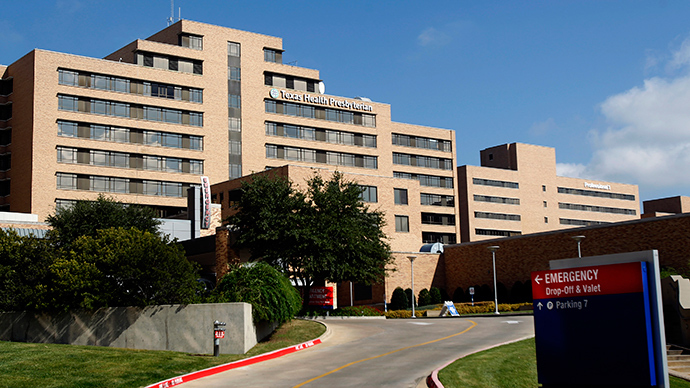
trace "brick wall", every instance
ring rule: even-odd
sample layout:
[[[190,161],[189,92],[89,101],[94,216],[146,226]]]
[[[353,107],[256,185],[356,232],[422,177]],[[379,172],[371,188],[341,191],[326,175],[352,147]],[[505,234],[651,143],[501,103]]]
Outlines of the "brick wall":
[[[578,228],[471,243],[450,246],[446,246],[444,254],[446,286],[450,296],[457,287],[462,287],[465,291],[469,286],[493,285],[492,256],[487,246],[496,245],[500,247],[496,253],[496,262],[497,282],[511,288],[515,282],[529,282],[531,271],[549,270],[549,261],[577,257],[577,242],[571,237],[581,235],[587,236],[581,243],[582,256],[594,256],[656,249],[659,253],[660,265],[674,268],[679,271],[690,271],[688,247],[690,249],[690,214],[679,215],[630,221],[615,224]]]

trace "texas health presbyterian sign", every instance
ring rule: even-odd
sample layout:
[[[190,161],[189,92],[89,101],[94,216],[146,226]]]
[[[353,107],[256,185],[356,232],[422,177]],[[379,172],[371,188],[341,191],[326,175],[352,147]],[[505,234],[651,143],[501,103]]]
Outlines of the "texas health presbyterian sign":
[[[582,386],[638,386],[642,387],[665,386],[658,381],[653,328],[654,315],[650,306],[648,269],[649,263],[643,261],[631,262],[539,271],[531,274],[534,304],[535,337],[537,357],[538,380],[544,387],[565,385]]]

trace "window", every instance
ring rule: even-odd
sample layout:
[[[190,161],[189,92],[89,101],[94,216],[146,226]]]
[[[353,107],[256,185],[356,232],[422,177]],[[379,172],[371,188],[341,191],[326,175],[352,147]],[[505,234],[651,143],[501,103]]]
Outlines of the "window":
[[[598,206],[578,204],[564,203],[559,203],[559,209],[574,210],[581,211],[598,212],[614,214],[632,215],[636,215],[636,210],[632,209],[615,208],[609,207]]]
[[[475,218],[490,219],[498,220],[519,221],[521,220],[521,216],[516,214],[491,213],[489,212],[475,212]]]
[[[240,81],[241,79],[240,72],[240,68],[238,67],[229,67],[228,70],[228,79],[234,81]]]
[[[394,178],[411,179],[418,180],[421,186],[436,187],[449,188],[453,188],[453,177],[446,177],[434,176],[419,174],[414,174],[403,172],[394,171]]]
[[[392,136],[392,144],[394,145],[427,149],[444,151],[445,152],[451,152],[451,142],[447,140],[429,138],[399,134],[394,133]]]
[[[422,232],[422,237],[423,243],[434,243],[439,242],[443,244],[457,244],[457,238],[455,234],[445,233],[426,232]]]
[[[279,63],[282,64],[282,52],[272,49],[268,48],[264,48],[264,60],[267,62]]]
[[[235,42],[228,42],[228,56],[237,57],[241,56],[240,55],[240,44]]]
[[[441,225],[455,225],[455,215],[451,214],[424,213],[421,213],[421,220],[422,224]]]
[[[568,219],[561,218],[559,221],[561,225],[587,226],[598,225],[607,224],[607,222],[598,221],[586,220],[572,219]]]
[[[568,194],[586,196],[606,198],[635,201],[635,195],[617,193],[588,190],[577,189],[558,187],[558,193],[563,194]]]
[[[60,95],[58,96],[59,100],[59,109],[62,110],[68,111],[72,111],[76,112],[78,109],[78,97]]]
[[[543,207],[546,208],[547,206],[547,201],[543,201]]]
[[[491,236],[506,237],[522,235],[520,231],[503,230],[483,229],[475,229],[475,235]]]
[[[203,38],[202,36],[190,35],[181,35],[180,38],[180,46],[185,47],[191,48],[197,50],[202,50],[202,46]]]
[[[395,204],[400,205],[408,205],[408,193],[407,189],[401,189],[395,188],[394,191],[394,198]]]
[[[360,195],[361,200],[364,202],[376,203],[377,201],[377,187],[375,186],[360,186],[361,190],[362,188],[362,192]]]
[[[477,185],[481,185],[497,187],[502,187],[515,189],[519,189],[519,184],[515,182],[511,182],[495,180],[486,179],[478,178],[473,178],[473,184]]]
[[[542,191],[545,192],[546,192],[546,186],[544,185],[542,185]]]
[[[409,220],[408,216],[395,215],[395,228],[396,232],[409,232]]]
[[[435,206],[454,207],[454,196],[445,195],[431,194],[421,193],[421,205],[431,206]]]
[[[280,101],[270,100],[265,100],[265,111],[268,113],[274,113],[300,117],[312,118],[370,127],[375,128],[376,126],[375,116],[367,114],[354,113],[350,116],[351,112],[327,108],[316,107],[312,106]],[[353,120],[349,119],[353,116]]]
[[[473,197],[475,201],[481,202],[500,203],[514,205],[519,205],[521,201],[517,198],[511,198],[491,196],[481,195],[476,195],[476,193]]]
[[[548,217],[544,217],[544,223],[548,223]]]

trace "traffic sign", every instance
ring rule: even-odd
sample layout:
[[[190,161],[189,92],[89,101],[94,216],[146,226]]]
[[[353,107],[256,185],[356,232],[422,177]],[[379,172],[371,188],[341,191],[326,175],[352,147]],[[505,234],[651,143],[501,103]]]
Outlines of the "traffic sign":
[[[215,330],[214,333],[214,338],[217,339],[223,339],[225,336],[225,331],[223,330]]]
[[[538,380],[542,385],[573,385],[577,386],[608,385],[656,386],[655,359],[653,346],[647,275],[647,263],[643,262],[626,263],[533,272],[531,277],[533,291]],[[564,368],[582,372],[573,374],[563,372]]]

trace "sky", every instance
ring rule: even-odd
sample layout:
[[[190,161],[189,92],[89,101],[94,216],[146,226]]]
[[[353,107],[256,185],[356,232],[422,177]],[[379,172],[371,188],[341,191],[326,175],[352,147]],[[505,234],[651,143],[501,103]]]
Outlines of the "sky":
[[[390,1],[384,0],[312,1],[300,0],[280,1],[174,0],[175,17],[229,27],[283,38],[284,62],[319,70],[328,94],[347,97],[361,96],[390,105],[394,121],[456,130],[458,165],[479,165],[479,150],[505,143],[520,142],[555,148],[559,175],[639,185],[641,200],[690,194],[690,2],[666,0],[550,1]],[[166,27],[171,11],[170,0],[34,0],[4,1],[0,15],[0,64],[9,65],[35,48],[101,58],[137,39],[143,39]]]

